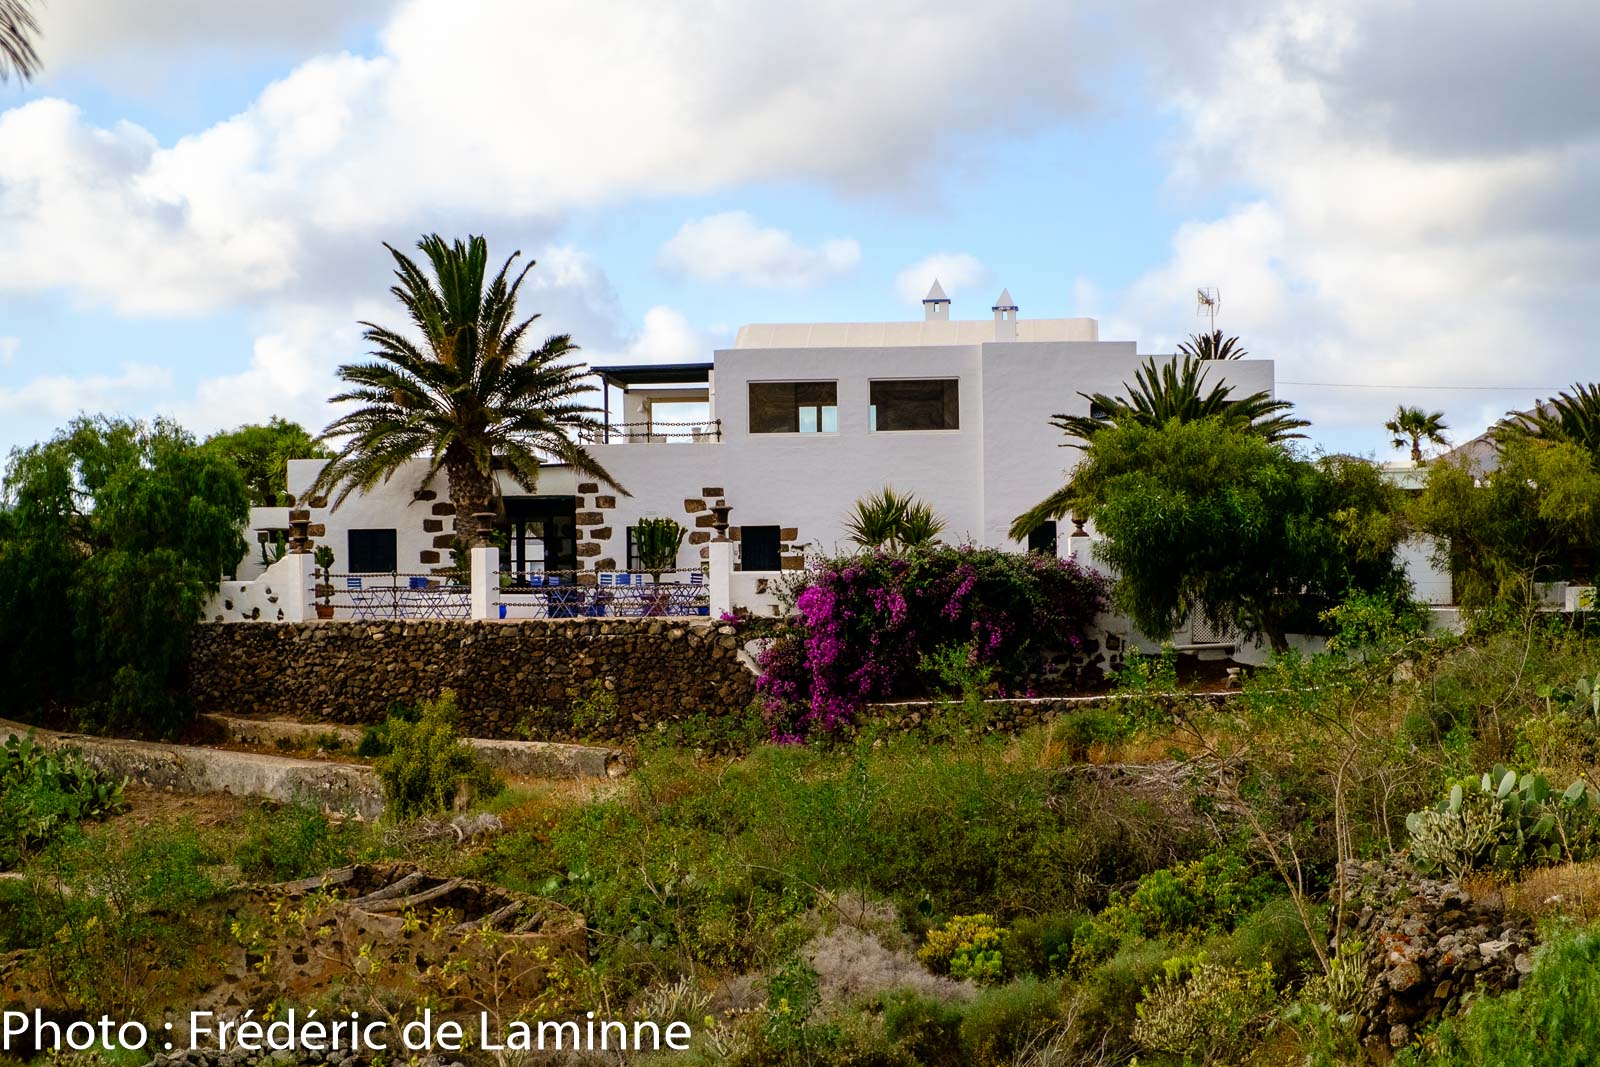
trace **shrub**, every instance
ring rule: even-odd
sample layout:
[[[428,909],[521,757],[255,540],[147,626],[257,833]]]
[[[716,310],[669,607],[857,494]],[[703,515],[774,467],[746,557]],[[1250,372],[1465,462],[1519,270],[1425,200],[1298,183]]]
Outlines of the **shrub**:
[[[0,869],[10,869],[33,851],[49,843],[68,828],[84,820],[101,819],[124,808],[123,783],[89,766],[75,750],[50,751],[29,737],[12,735],[0,751]]]
[[[355,854],[360,835],[353,824],[333,821],[312,803],[302,802],[279,808],[255,807],[245,816],[243,838],[235,849],[233,859],[244,877],[254,880],[276,882],[305,877],[350,862]]]
[[[926,1067],[965,1067],[959,1037],[963,1020],[963,1011],[947,1002],[911,993],[899,993],[885,999],[883,1015],[883,1024],[886,1035]]]
[[[1092,919],[1089,915],[1079,912],[1067,915],[1023,916],[1013,921],[1002,946],[1002,954],[1009,972],[1016,975],[1048,976],[1066,971],[1070,965],[1075,936]]]
[[[204,934],[198,908],[218,890],[202,868],[214,859],[193,829],[182,827],[71,835],[43,853],[30,872],[27,925],[51,933],[41,944],[34,962],[46,971],[48,987],[76,1011],[136,1019],[153,990],[161,988],[160,975],[179,973]]]
[[[917,692],[925,654],[952,647],[968,649],[967,671],[989,670],[1000,687],[1016,688],[1040,674],[1047,651],[1081,648],[1088,625],[1105,605],[1105,580],[1062,559],[967,547],[926,549],[903,556],[880,552],[816,562],[795,597],[798,622],[780,633],[758,659],[763,674],[758,682],[775,738],[798,739],[848,724],[866,702]]]
[[[573,701],[571,708],[571,721],[574,734],[580,737],[611,737],[621,717],[618,699],[615,692],[607,689],[603,680],[598,678],[591,681],[588,691]]]
[[[961,1045],[972,1067],[999,1067],[1011,1064],[1016,1054],[1033,1042],[1036,1037],[1059,1026],[1063,1016],[1059,985],[1033,978],[1024,978],[1009,984],[988,989],[981,993],[966,1010],[961,1029]]]
[[[471,748],[463,743],[455,725],[458,715],[454,691],[444,690],[437,700],[423,703],[414,722],[392,716],[387,722],[385,732],[389,752],[376,761],[375,768],[382,784],[389,813],[398,820],[450,809],[464,790],[477,797],[491,796],[501,788],[501,781],[482,765]]]
[[[1275,1000],[1274,979],[1270,964],[1251,970],[1242,970],[1207,961],[1202,957],[1178,957],[1166,962],[1165,975],[1147,990],[1137,1009],[1137,1021],[1132,1030],[1133,1040],[1146,1049],[1173,1054],[1188,1062],[1210,1064],[1230,1061],[1247,1048],[1265,1024]]]
[[[989,914],[957,915],[942,926],[930,931],[918,957],[937,972],[981,984],[996,984],[1004,974],[1001,946],[1007,933]]]

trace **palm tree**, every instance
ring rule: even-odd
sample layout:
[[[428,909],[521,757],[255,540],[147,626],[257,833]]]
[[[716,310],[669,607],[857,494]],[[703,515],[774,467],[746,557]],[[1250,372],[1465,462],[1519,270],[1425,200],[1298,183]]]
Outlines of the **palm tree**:
[[[23,81],[28,81],[39,69],[39,59],[32,40],[38,34],[38,25],[30,9],[30,0],[0,0],[0,82],[6,81],[13,72]]]
[[[931,546],[944,528],[944,523],[928,504],[912,496],[899,494],[890,486],[879,492],[858,500],[846,522],[849,539],[858,546],[871,549],[886,548],[893,552]]]
[[[1224,339],[1221,330],[1214,330],[1208,333],[1191,335],[1187,341],[1178,345],[1176,354],[1194,359],[1210,361],[1217,360],[1238,360],[1249,354],[1239,345],[1239,338],[1235,336]]]
[[[329,423],[321,438],[344,437],[344,444],[315,481],[313,493],[337,489],[336,508],[356,489],[369,490],[416,456],[430,457],[424,487],[444,468],[455,510],[457,535],[471,544],[477,532],[476,513],[491,510],[499,494],[494,471],[501,466],[524,491],[533,492],[544,459],[553,458],[627,493],[572,434],[597,429],[596,409],[581,403],[587,366],[570,358],[577,348],[566,334],[549,337],[538,348],[526,348],[526,334],[538,315],[515,321],[518,290],[534,263],[530,260],[513,279],[509,273],[520,253],[514,253],[486,285],[487,247],[483,237],[449,243],[434,233],[417,242],[432,268],[432,278],[402,253],[385,243],[396,263],[399,283],[391,288],[422,337],[420,346],[399,332],[363,321],[375,362],[341,365],[336,374],[353,387],[331,399],[363,405]]]
[[[1530,436],[1550,440],[1567,441],[1578,445],[1593,454],[1600,455],[1600,385],[1577,383],[1571,393],[1562,390],[1555,399],[1540,402],[1533,410],[1526,412],[1510,412],[1491,431],[1498,442],[1502,443],[1515,436]]]
[[[1135,425],[1158,428],[1174,420],[1186,423],[1208,418],[1222,419],[1231,427],[1275,443],[1306,436],[1298,431],[1311,423],[1291,416],[1292,403],[1276,400],[1263,390],[1234,400],[1231,387],[1222,382],[1203,391],[1201,380],[1204,360],[1187,354],[1180,363],[1168,362],[1159,368],[1151,357],[1137,372],[1125,398],[1116,398],[1106,394],[1078,394],[1091,402],[1089,416],[1057,414],[1050,421],[1070,438],[1068,445],[1086,448],[1097,434],[1112,426]],[[1067,482],[1013,522],[1009,536],[1022,541],[1045,522],[1068,514],[1074,506],[1074,487],[1069,476]]]
[[[1294,405],[1274,399],[1265,390],[1234,399],[1231,387],[1223,382],[1202,390],[1203,359],[1185,355],[1181,362],[1168,362],[1159,368],[1152,356],[1136,373],[1134,386],[1126,384],[1127,398],[1115,398],[1105,394],[1078,394],[1090,402],[1090,416],[1055,414],[1050,422],[1071,437],[1086,443],[1107,426],[1135,423],[1155,427],[1176,419],[1183,422],[1221,416],[1237,427],[1275,442],[1305,436],[1297,431],[1311,424],[1288,415]]]
[[[1419,465],[1423,462],[1422,445],[1423,441],[1442,447],[1449,444],[1444,432],[1448,427],[1443,421],[1444,415],[1442,411],[1427,413],[1418,407],[1398,405],[1395,416],[1384,424],[1384,428],[1392,435],[1392,446],[1396,448],[1404,447],[1409,443],[1412,462]]]

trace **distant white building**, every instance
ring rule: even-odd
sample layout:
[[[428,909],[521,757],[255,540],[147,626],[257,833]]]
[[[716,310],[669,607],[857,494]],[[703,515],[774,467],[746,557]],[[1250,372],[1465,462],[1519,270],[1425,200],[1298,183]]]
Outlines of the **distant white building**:
[[[741,572],[766,574],[800,567],[805,553],[845,549],[845,522],[855,500],[888,485],[929,502],[945,522],[945,540],[1021,549],[1008,535],[1013,520],[1059,486],[1079,454],[1049,421],[1057,413],[1090,414],[1084,393],[1122,393],[1142,361],[1132,341],[1102,341],[1093,318],[1023,319],[1007,291],[1001,293],[988,320],[952,320],[950,302],[935,282],[920,322],[749,324],[708,362],[594,367],[607,401],[607,424],[588,447],[629,495],[552,464],[543,470],[534,495],[501,478],[509,542],[502,564],[514,572],[636,570],[629,529],[643,516],[669,516],[688,527],[679,567],[698,568],[711,536],[711,505],[726,500]],[[423,573],[448,565],[454,524],[443,475],[425,489],[422,462],[415,462],[373,492],[354,494],[336,510],[306,495],[323,461],[300,459],[289,464],[289,491],[312,510],[313,537],[335,548],[337,571]],[[1244,393],[1274,390],[1273,361],[1250,359],[1210,364],[1206,373]],[[287,509],[257,509],[254,525],[276,528],[287,524]],[[1055,550],[1055,531],[1044,530],[1032,546]]]

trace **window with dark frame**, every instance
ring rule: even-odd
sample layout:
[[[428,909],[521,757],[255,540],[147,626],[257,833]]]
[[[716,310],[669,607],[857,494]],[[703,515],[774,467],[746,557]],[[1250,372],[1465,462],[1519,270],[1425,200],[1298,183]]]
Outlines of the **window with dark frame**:
[[[1028,534],[1027,551],[1031,553],[1035,552],[1054,557],[1058,555],[1057,524],[1055,520],[1047,520]]]
[[[869,427],[873,432],[959,430],[959,383],[957,379],[888,379],[870,381]]]
[[[391,573],[397,571],[397,530],[392,529],[350,529],[347,534],[347,570],[351,574],[372,573]]]
[[[781,571],[781,528],[775,526],[742,526],[740,532],[740,569],[744,571]]]
[[[626,560],[625,567],[627,571],[637,573],[643,570],[642,563],[638,551],[635,526],[627,526],[626,531]]]
[[[752,434],[777,433],[837,433],[837,383],[832,381],[811,382],[749,382],[749,427]]]

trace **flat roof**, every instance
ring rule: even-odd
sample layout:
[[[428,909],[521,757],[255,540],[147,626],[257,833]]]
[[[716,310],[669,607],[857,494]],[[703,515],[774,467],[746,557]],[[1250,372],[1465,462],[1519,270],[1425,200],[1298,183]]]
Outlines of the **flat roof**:
[[[608,382],[625,385],[694,383],[708,383],[715,363],[707,362],[597,366],[590,367],[592,372]]]

